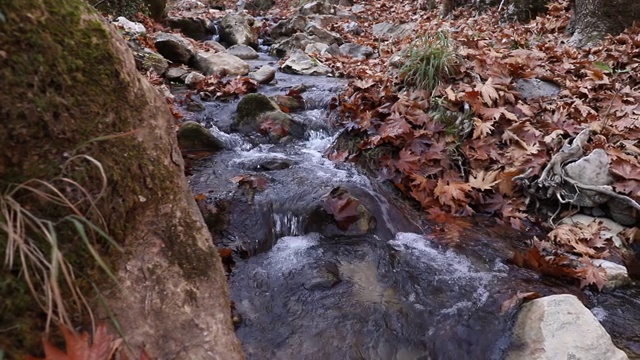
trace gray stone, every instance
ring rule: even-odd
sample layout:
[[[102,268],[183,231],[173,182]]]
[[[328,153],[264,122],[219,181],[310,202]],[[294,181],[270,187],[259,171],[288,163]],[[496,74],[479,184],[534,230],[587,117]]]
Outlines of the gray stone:
[[[608,218],[602,217],[596,217],[578,213],[571,216],[565,218],[560,221],[561,224],[573,224],[580,223],[585,225],[589,225],[592,221],[599,221],[603,226],[600,232],[600,236],[605,239],[611,239],[619,248],[623,244],[618,235],[621,231],[626,229],[625,227],[614,221]]]
[[[319,39],[318,42],[324,43],[328,45],[337,44],[339,45],[343,43],[343,39],[337,34],[333,32],[327,30],[320,27],[314,23],[310,23],[305,29],[305,32],[313,37]]]
[[[167,59],[175,63],[189,65],[195,53],[195,49],[187,39],[178,34],[159,32],[154,37],[154,44],[159,53]]]
[[[302,15],[320,14],[327,15],[331,15],[336,14],[337,10],[336,6],[323,1],[315,1],[306,4],[299,8],[298,12]]]
[[[308,45],[320,42],[319,38],[302,33],[298,33],[275,44],[271,46],[270,53],[275,56],[282,58],[295,51],[296,50],[301,50],[305,49]]]
[[[226,52],[226,48],[223,45],[216,41],[212,40],[207,40],[202,43],[208,46],[213,50],[216,52]]]
[[[360,35],[364,32],[360,26],[357,22],[352,21],[343,25],[343,30],[348,33],[354,35]]]
[[[230,45],[241,44],[250,46],[254,48],[258,46],[258,39],[257,35],[253,30],[251,26],[253,22],[253,18],[247,15],[236,13],[229,13],[220,21],[220,40]]]
[[[317,42],[319,43],[313,43],[306,46],[304,50],[305,53],[310,54],[315,53],[320,54],[326,51],[329,47],[329,45],[323,43]]]
[[[365,6],[361,4],[356,4],[351,7],[351,12],[355,14],[362,12],[366,10]]]
[[[174,81],[183,81],[189,73],[190,72],[186,69],[181,67],[172,67],[167,70],[164,75],[167,80]]]
[[[239,58],[244,60],[255,59],[259,57],[259,54],[251,47],[246,45],[236,44],[227,49],[227,53],[238,57]]]
[[[193,121],[188,121],[183,123],[177,133],[178,143],[181,149],[186,150],[219,150],[224,148],[224,143],[218,139],[208,130],[203,127],[198,123]]]
[[[609,171],[609,158],[605,151],[601,149],[596,149],[587,156],[577,161],[569,164],[564,167],[566,176],[583,184],[588,185],[600,186],[613,184],[614,180]],[[571,203],[579,206],[594,207],[606,203],[610,197],[606,195],[597,192],[585,190],[580,190],[575,199]],[[567,190],[574,194],[576,191],[572,185],[567,184]]]
[[[414,30],[417,24],[415,23],[407,23],[399,25],[395,25],[387,22],[384,22],[373,25],[372,30],[372,34],[377,38],[384,40],[397,40],[402,39],[410,35]]]
[[[520,95],[524,99],[535,99],[543,97],[554,97],[560,93],[560,87],[553,83],[537,79],[521,79],[517,80],[515,85],[515,89]]]
[[[340,46],[340,54],[345,56],[349,56],[354,58],[365,59],[372,57],[375,51],[370,47],[352,43],[346,43]]]
[[[289,19],[282,20],[277,23],[270,31],[270,36],[274,39],[278,39],[296,34],[296,33],[304,31],[307,25],[307,18],[303,16],[298,14]]]
[[[205,76],[197,72],[191,72],[186,76],[184,81],[186,86],[190,88],[195,88],[199,83],[205,79]]]
[[[166,20],[168,26],[174,29],[178,29],[186,36],[196,40],[203,40],[211,36],[209,29],[209,21],[206,19],[194,16],[190,17],[168,17]]]
[[[129,20],[124,17],[120,16],[112,23],[122,29],[126,33],[133,35],[138,35],[147,32],[143,24],[137,22],[133,22]]]
[[[206,75],[218,74],[219,75],[245,75],[249,73],[250,67],[245,61],[231,54],[223,53],[204,52],[196,54],[195,66]]]
[[[604,289],[609,290],[613,290],[620,287],[631,284],[632,281],[625,266],[607,260],[599,259],[593,259],[592,261],[593,265],[604,269],[606,278],[604,286]]]
[[[510,360],[549,360],[553,359],[610,360],[624,360],[629,358],[624,352],[615,347],[609,335],[591,312],[575,297],[575,296],[566,294],[549,296],[537,299],[523,305],[519,313],[514,327],[511,348],[505,359]]]
[[[249,73],[248,77],[254,80],[260,84],[267,84],[274,80],[276,73],[276,69],[268,65],[265,65],[256,71]]]
[[[310,57],[301,50],[295,50],[281,67],[282,72],[304,75],[326,75],[332,73],[332,69],[314,58]]]

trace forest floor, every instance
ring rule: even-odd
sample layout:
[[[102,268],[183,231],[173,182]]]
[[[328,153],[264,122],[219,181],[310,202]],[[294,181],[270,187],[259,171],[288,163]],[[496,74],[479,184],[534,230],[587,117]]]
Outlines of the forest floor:
[[[356,17],[333,22],[326,29],[339,34],[347,42],[370,46],[376,55],[370,60],[314,53],[317,60],[331,67],[335,76],[350,78],[349,88],[340,96],[337,107],[348,141],[328,156],[334,161],[356,161],[369,164],[380,180],[390,182],[424,211],[428,220],[443,224],[476,214],[488,215],[523,232],[544,223],[548,234],[545,239],[534,239],[534,249],[515,260],[519,264],[548,274],[580,278],[583,287],[589,284],[603,285],[602,272],[590,265],[589,258],[623,258],[614,242],[624,247],[633,243],[640,234],[636,228],[640,194],[640,93],[639,89],[640,27],[631,28],[621,34],[607,37],[597,45],[581,49],[566,45],[571,12],[568,1],[551,2],[546,13],[526,23],[502,21],[507,9],[492,8],[481,11],[468,7],[458,8],[444,18],[438,8],[422,10],[414,0],[389,1],[359,0],[357,13],[348,7],[341,7]],[[603,235],[604,224],[597,221],[587,224],[572,222],[559,225],[559,220],[568,218],[587,207],[590,214],[607,214],[615,211],[604,204],[611,196],[621,200],[622,211],[631,218],[630,227],[616,235],[618,239]],[[565,166],[590,154],[599,148],[606,153],[608,184],[593,184],[567,175]],[[520,79],[536,79],[558,86],[558,94],[552,97],[528,98],[519,93],[517,84]],[[273,23],[292,17],[303,3],[291,1],[277,1],[271,10],[251,15],[263,17]],[[447,63],[447,71],[437,74],[434,86],[427,86],[409,75],[411,69],[430,75],[424,66],[435,58]],[[408,36],[384,39],[374,36],[373,25],[386,21],[395,25],[412,23]],[[587,206],[575,199],[585,194],[585,186],[605,198],[600,204]],[[394,67],[394,56],[405,49],[404,66]],[[345,25],[354,20],[363,31],[357,34],[347,31]],[[583,173],[595,172],[603,166],[579,169]],[[262,35],[268,35],[269,27],[264,25]]]

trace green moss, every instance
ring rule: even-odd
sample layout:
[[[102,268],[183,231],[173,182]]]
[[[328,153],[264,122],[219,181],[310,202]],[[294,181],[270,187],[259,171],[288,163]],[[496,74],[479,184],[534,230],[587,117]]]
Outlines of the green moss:
[[[141,113],[148,107],[138,79],[123,71],[122,59],[111,44],[110,33],[81,0],[20,0],[0,3],[0,11],[6,21],[0,21],[0,128],[0,193],[10,186],[33,178],[50,180],[60,175],[63,163],[73,154],[87,154],[101,163],[107,175],[108,188],[97,204],[105,223],[92,218],[96,224],[102,224],[114,240],[122,244],[141,218],[150,212],[158,211],[156,204],[167,194],[174,194],[179,172],[165,163],[166,151],[150,149],[137,136],[147,124],[142,123]],[[92,282],[100,283],[105,277],[73,231],[61,227],[61,247],[66,257],[81,274],[79,284],[91,299]],[[19,300],[25,307],[12,307],[12,317],[2,317],[3,328],[19,325],[19,333],[0,333],[0,337],[9,337],[12,342],[25,345],[23,350],[32,351],[31,337],[40,337],[42,330],[41,315],[33,301]],[[90,194],[97,195],[101,187],[101,175],[87,162],[79,162],[68,168],[64,175],[81,183]],[[26,194],[18,194],[18,200],[39,216],[54,221],[67,215],[64,208],[52,206]],[[189,273],[194,273],[195,263],[208,264],[215,258],[203,251],[185,249],[175,262]],[[112,263],[123,256],[104,243],[95,243],[96,248]],[[21,292],[12,287],[0,286],[0,298],[7,299]],[[8,240],[0,235],[0,249],[3,254]],[[175,246],[195,248],[195,240]],[[81,194],[69,193],[72,200],[79,200]],[[8,354],[12,358],[21,358],[21,354]]]
[[[260,114],[280,109],[271,99],[266,96],[261,94],[254,93],[246,95],[237,105],[236,124],[241,125],[248,121],[254,121]]]
[[[212,273],[211,270],[216,267],[216,258],[219,256],[213,247],[205,249],[201,248],[198,244],[197,234],[201,233],[200,228],[201,224],[191,217],[181,217],[179,223],[167,225],[164,234],[166,234],[165,245],[170,263],[179,267],[183,272],[185,279],[189,281],[193,280],[210,278]]]

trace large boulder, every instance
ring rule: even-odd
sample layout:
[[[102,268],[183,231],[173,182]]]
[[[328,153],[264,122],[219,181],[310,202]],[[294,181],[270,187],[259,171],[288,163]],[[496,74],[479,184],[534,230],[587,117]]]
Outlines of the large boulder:
[[[175,63],[189,65],[195,53],[195,49],[189,41],[180,35],[178,34],[159,32],[153,38],[155,46],[159,53],[167,59]]]
[[[332,73],[332,69],[316,59],[311,57],[301,50],[295,50],[280,68],[283,72],[302,75],[327,75]]]
[[[249,73],[250,67],[245,61],[233,55],[225,53],[204,52],[196,54],[195,66],[206,75],[211,75],[215,74],[222,75],[246,75]]]
[[[522,306],[514,326],[512,343],[506,360],[548,360],[552,359],[613,360],[624,360],[629,358],[624,352],[615,347],[609,335],[595,317],[575,296],[565,294],[544,297],[532,301]]]
[[[220,40],[227,43],[229,45],[241,44],[250,46],[256,48],[258,45],[258,37],[251,27],[254,21],[252,17],[238,13],[230,13],[225,16],[220,23]]]

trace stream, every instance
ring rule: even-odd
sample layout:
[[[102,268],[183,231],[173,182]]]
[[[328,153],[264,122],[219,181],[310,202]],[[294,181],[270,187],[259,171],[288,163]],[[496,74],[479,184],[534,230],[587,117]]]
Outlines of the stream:
[[[616,343],[633,358],[640,358],[640,290],[631,288],[600,294],[578,290],[577,286],[546,278],[508,263],[511,252],[523,247],[531,236],[496,224],[489,218],[475,218],[444,226],[444,231],[434,231],[435,225],[423,222],[396,194],[348,163],[333,163],[324,155],[340,131],[332,127],[327,106],[347,82],[333,78],[289,75],[277,72],[277,84],[261,86],[260,92],[266,95],[284,94],[293,86],[304,84],[310,89],[304,94],[306,110],[293,114],[295,119],[308,125],[304,139],[280,144],[258,144],[252,139],[229,130],[237,102],[206,102],[204,112],[189,114],[186,119],[200,122],[225,142],[227,149],[192,163],[189,180],[194,194],[206,194],[206,203],[223,210],[224,226],[213,230],[218,247],[234,249],[234,264],[228,280],[239,321],[237,332],[249,359],[503,359],[508,346],[516,309],[500,313],[501,304],[519,291],[537,291],[542,294],[571,293],[581,298],[601,321]],[[323,198],[337,187],[356,197],[376,219],[365,231],[343,230],[322,209]],[[258,175],[267,179],[264,191],[240,188],[230,179],[245,175]],[[259,60],[248,61],[253,69],[277,60],[261,53]]]

